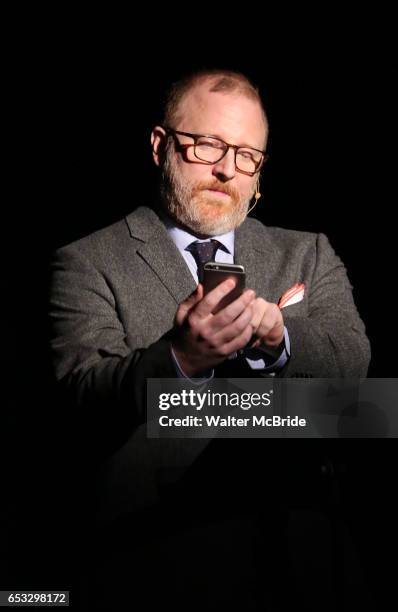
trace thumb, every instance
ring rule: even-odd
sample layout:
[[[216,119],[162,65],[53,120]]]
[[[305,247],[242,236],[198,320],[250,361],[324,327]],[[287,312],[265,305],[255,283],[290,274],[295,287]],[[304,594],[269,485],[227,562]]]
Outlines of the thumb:
[[[194,292],[180,304],[177,310],[175,318],[175,325],[181,326],[184,322],[190,312],[203,297],[204,292],[202,283],[198,285]]]

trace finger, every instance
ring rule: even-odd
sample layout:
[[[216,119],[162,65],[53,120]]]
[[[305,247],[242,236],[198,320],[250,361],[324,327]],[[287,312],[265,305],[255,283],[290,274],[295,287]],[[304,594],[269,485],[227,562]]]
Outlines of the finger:
[[[220,352],[227,356],[232,354],[247,346],[251,339],[252,335],[252,327],[249,323],[242,332],[232,340],[226,343],[221,347]]]
[[[215,333],[229,325],[238,318],[253,301],[255,297],[255,292],[249,288],[238,298],[214,315],[209,322],[211,328]],[[251,312],[253,316],[253,311],[251,311]]]
[[[259,329],[264,318],[268,310],[269,303],[262,298],[257,298],[253,303],[253,317],[251,322],[255,333]]]
[[[279,309],[279,315],[280,316],[276,315],[274,323],[269,332],[267,338],[267,344],[272,347],[273,346],[278,346],[282,341],[284,337],[284,321]]]
[[[196,304],[202,300],[204,291],[202,283],[198,285],[194,292],[185,300],[180,305],[177,310],[175,321],[177,325],[182,325],[189,313]]]
[[[284,324],[281,312],[277,305],[269,304],[268,312],[263,318],[260,325],[256,331],[256,336],[269,346],[277,345],[282,341],[284,333]]]
[[[204,297],[201,301],[196,307],[195,312],[199,318],[203,318],[207,317],[223,298],[235,288],[236,284],[236,280],[233,278],[228,278],[208,293]]]
[[[249,324],[251,327],[252,315],[252,306],[249,304],[237,318],[233,322],[228,325],[224,327],[217,333],[212,337],[214,343],[219,346],[228,343],[238,337],[246,328]]]

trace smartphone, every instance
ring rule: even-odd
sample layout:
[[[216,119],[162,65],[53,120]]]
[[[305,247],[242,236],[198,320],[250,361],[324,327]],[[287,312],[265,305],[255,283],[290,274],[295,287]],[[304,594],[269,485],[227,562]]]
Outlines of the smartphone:
[[[215,262],[209,262],[204,265],[203,272],[203,279],[204,293],[207,294],[219,284],[229,278],[235,278],[237,282],[235,288],[223,298],[216,308],[213,313],[217,312],[235,300],[241,295],[245,288],[245,272],[244,265]]]

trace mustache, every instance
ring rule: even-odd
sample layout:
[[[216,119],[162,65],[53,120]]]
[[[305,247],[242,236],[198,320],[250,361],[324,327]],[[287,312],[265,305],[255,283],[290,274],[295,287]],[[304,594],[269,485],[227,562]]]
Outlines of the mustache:
[[[235,199],[239,198],[239,194],[238,190],[234,187],[216,180],[212,181],[213,182],[203,181],[199,182],[194,185],[194,191],[196,192],[210,189],[219,191],[224,193],[228,195],[232,198]]]

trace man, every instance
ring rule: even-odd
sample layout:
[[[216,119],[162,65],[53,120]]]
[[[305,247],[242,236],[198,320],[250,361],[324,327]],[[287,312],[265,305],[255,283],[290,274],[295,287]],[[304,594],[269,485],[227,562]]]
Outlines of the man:
[[[163,126],[155,126],[151,136],[154,161],[162,170],[162,198],[153,208],[140,207],[123,221],[58,251],[54,264],[51,316],[53,327],[52,347],[57,377],[75,390],[78,398],[124,398],[137,400],[147,377],[211,375],[221,365],[221,372],[240,371],[272,372],[278,376],[349,377],[366,376],[369,359],[369,344],[352,299],[351,288],[342,263],[335,255],[325,236],[266,227],[246,217],[264,159],[269,126],[258,93],[244,76],[233,73],[209,73],[195,75],[176,85],[169,95]],[[220,244],[215,256],[216,261],[237,261],[245,266],[248,288],[238,300],[215,315],[211,314],[217,304],[233,287],[233,281],[226,281],[205,298],[197,281],[195,260],[189,249],[192,242],[208,240],[215,237]],[[283,294],[297,283],[304,285],[304,299],[280,309],[277,304]]]
[[[246,217],[254,195],[258,197],[258,178],[267,153],[268,122],[258,92],[244,76],[235,72],[210,71],[194,74],[173,86],[168,96],[163,123],[153,129],[151,139],[154,162],[161,170],[161,192],[159,202],[139,207],[124,220],[59,250],[54,260],[51,301],[52,347],[56,376],[78,405],[97,408],[91,422],[97,425],[102,421],[102,438],[107,444],[112,437],[111,449],[121,448],[118,457],[120,471],[128,475],[122,487],[125,499],[134,476],[146,490],[146,500],[150,499],[149,481],[159,484],[162,461],[157,455],[152,481],[148,476],[148,442],[138,438],[145,419],[147,377],[207,379],[213,376],[344,377],[365,377],[369,360],[369,343],[354,304],[345,269],[324,236],[269,227]],[[201,282],[203,243],[211,243],[216,261],[241,263],[245,266],[247,290],[229,305],[217,311],[218,305],[234,287],[234,281],[226,280],[205,296]],[[198,445],[184,464],[193,467],[204,448]],[[281,297],[293,287],[292,298],[291,303]],[[135,492],[135,503],[135,508],[143,502]],[[131,447],[140,448],[132,461]],[[110,498],[114,498],[115,483],[112,479]]]

